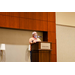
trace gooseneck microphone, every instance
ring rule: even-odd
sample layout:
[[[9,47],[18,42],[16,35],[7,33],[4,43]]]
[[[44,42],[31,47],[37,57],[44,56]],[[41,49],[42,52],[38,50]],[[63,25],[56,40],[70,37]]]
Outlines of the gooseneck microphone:
[[[42,38],[42,36],[38,36],[38,38]]]

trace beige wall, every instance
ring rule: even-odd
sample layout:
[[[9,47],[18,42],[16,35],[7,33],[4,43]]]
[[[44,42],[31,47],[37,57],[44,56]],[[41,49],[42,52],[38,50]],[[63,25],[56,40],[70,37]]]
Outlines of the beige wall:
[[[75,12],[56,12],[56,24],[60,24],[70,26],[75,26]]]
[[[75,20],[74,22],[75,18],[75,12],[56,12],[56,32],[57,46],[57,62],[75,62],[75,27],[74,29],[75,25]]]
[[[29,59],[30,55],[28,49],[29,42],[29,38],[32,36],[32,32],[34,31],[29,31],[19,30],[5,29],[0,28],[0,44],[3,43],[5,43],[6,47],[5,54],[6,52],[6,54],[3,60],[5,60],[7,62],[26,62],[30,61],[30,57]],[[41,32],[37,32],[39,36],[43,36],[43,33]],[[43,40],[42,37],[41,40]]]

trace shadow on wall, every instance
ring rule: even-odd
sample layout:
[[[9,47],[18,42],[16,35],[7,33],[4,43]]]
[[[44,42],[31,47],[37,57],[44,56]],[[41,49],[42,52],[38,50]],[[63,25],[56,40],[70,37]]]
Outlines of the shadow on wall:
[[[6,55],[5,50],[3,50],[1,51],[0,49],[0,62],[5,62],[6,60]]]
[[[25,51],[25,61],[30,61],[30,56],[29,45],[28,47]]]

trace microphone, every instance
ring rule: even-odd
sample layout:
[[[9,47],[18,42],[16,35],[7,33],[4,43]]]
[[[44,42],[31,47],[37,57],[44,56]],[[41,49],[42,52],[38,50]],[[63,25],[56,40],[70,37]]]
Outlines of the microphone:
[[[42,36],[38,36],[38,38],[42,38]]]

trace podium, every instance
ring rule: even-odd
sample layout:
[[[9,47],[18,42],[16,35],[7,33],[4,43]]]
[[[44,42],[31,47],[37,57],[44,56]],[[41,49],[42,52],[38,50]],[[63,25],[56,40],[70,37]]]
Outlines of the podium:
[[[34,62],[50,62],[50,56],[52,48],[52,43],[50,42],[36,42],[38,43],[31,44],[31,52],[32,50],[31,61]]]

